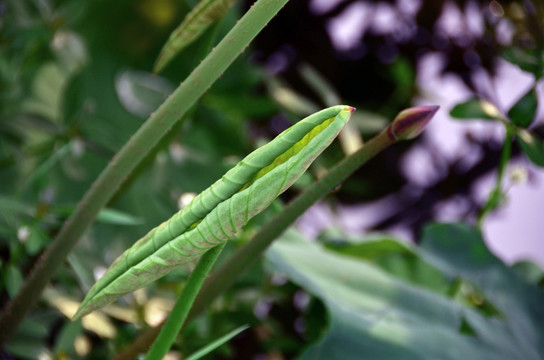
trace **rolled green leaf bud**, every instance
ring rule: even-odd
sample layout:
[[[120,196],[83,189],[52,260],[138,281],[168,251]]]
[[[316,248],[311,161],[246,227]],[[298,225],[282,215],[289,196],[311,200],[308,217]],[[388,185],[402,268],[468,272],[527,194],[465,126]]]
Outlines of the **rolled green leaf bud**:
[[[388,132],[395,140],[408,140],[417,137],[427,125],[439,109],[439,106],[420,106],[407,109],[400,112],[389,127]]]

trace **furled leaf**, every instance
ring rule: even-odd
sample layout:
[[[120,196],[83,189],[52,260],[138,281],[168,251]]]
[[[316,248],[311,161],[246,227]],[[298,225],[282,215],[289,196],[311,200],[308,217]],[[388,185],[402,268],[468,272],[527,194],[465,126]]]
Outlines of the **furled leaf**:
[[[499,110],[492,104],[484,100],[473,98],[465,102],[457,105],[451,110],[450,115],[455,118],[460,119],[475,119],[494,120],[501,115],[500,114]]]
[[[531,125],[535,117],[538,104],[536,90],[532,88],[512,107],[508,113],[511,121],[515,124],[522,127],[526,128]]]
[[[161,72],[171,60],[186,47],[194,41],[212,24],[223,17],[234,3],[235,0],[201,0],[199,4],[190,12],[186,16],[183,21],[172,33],[160,52],[154,68],[155,73]]]
[[[491,316],[478,308],[478,303],[466,304],[430,289],[424,283],[412,284],[383,270],[381,266],[368,261],[331,252],[316,243],[307,241],[294,231],[286,233],[266,254],[273,270],[281,272],[303,288],[323,301],[329,314],[329,327],[320,341],[304,350],[298,358],[303,360],[350,359],[456,360],[475,359],[484,360],[521,359],[542,360],[544,337],[542,322],[544,293],[533,285],[527,283],[488,251],[478,231],[461,225],[435,225],[424,230],[423,250],[417,247],[411,248],[420,261],[425,261],[446,278],[453,279],[459,277],[474,284],[482,291],[485,301],[491,302],[500,314]]]
[[[544,167],[544,145],[540,139],[532,133],[526,130],[519,130],[516,137],[520,146],[522,150],[529,159],[535,164],[539,166]]]
[[[123,295],[146,285],[171,271],[179,265],[192,261],[211,248],[229,239],[253,217],[265,209],[275,198],[289,187],[300,177],[313,161],[332,141],[348,120],[354,109],[348,106],[335,106],[311,115],[285,131],[272,141],[246,157],[220,179],[193,199],[189,204],[167,221],[152,230],[119,257],[101,279],[91,288],[75,318],[82,316],[113,301]]]

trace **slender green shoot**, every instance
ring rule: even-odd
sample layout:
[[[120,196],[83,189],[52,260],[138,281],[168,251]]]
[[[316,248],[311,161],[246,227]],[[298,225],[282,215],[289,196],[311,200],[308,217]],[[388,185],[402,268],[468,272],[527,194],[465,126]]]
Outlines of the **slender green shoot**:
[[[169,316],[152,346],[143,360],[162,359],[170,349],[176,337],[183,325],[187,316],[202,285],[207,276],[226,244],[225,242],[209,250],[204,254],[191,274],[185,286],[177,300]]]
[[[186,360],[197,360],[208,354],[220,346],[224,344],[242,332],[250,327],[247,325],[243,325],[233,330],[227,334],[212,342],[196,352],[187,357]]]

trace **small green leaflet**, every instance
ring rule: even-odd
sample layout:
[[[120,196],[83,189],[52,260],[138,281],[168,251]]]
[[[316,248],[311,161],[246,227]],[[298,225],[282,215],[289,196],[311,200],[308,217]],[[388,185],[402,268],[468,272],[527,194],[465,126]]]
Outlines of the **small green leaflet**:
[[[74,318],[75,320],[114,301],[123,295],[145,286],[168,273],[180,265],[194,260],[211,248],[228,240],[253,217],[264,210],[302,175],[315,159],[334,139],[349,119],[354,108],[342,104],[322,110],[309,116],[283,132],[269,143],[251,153],[230,170],[220,179],[193,199],[191,203],[186,206],[171,218],[152,230],[119,257],[111,266],[103,277],[91,288]]]

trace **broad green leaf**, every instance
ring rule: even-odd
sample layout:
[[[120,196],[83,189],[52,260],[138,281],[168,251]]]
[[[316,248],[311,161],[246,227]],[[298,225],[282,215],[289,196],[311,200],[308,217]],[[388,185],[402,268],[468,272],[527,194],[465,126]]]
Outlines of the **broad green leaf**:
[[[234,3],[236,0],[201,0],[199,4],[190,12],[186,16],[183,21],[172,33],[160,52],[154,68],[155,73],[161,72],[176,55],[193,42],[212,24],[223,17]]]
[[[539,166],[544,167],[544,145],[542,141],[536,136],[532,133],[523,129],[517,131],[516,137],[520,146],[522,150],[529,159],[535,164]]]
[[[211,248],[229,239],[251,219],[270,205],[276,197],[292,185],[305,171],[320,153],[330,144],[347,122],[354,108],[340,105],[323,110],[304,119],[282,133],[271,142],[251,153],[220,179],[193,199],[190,203],[168,220],[152,230],[119,257],[101,279],[91,288],[76,315],[76,319],[115,300],[121,296],[144,286],[170,272],[180,265],[194,260]]]
[[[455,118],[460,119],[476,119],[491,120],[495,120],[500,117],[500,112],[494,105],[487,101],[477,98],[473,98],[465,102],[457,105],[451,110],[450,115]]]
[[[227,342],[245,330],[249,328],[249,325],[244,325],[237,328],[225,335],[209,344],[203,348],[197,351],[193,354],[187,357],[186,360],[197,360],[210,353],[214,350]]]
[[[414,246],[413,251],[418,257],[427,261],[449,278],[460,277],[473,282],[500,311],[499,316],[490,316],[474,306],[468,306],[445,295],[438,294],[421,285],[412,285],[386,272],[379,266],[366,260],[341,255],[328,251],[318,244],[307,241],[294,231],[289,232],[273,245],[266,255],[273,270],[280,272],[324,302],[329,316],[329,328],[320,341],[303,351],[299,360],[352,359],[455,360],[474,359],[491,360],[522,359],[541,360],[544,337],[541,323],[544,295],[542,291],[526,283],[507,267],[489,253],[477,231],[467,228],[463,231],[456,231],[445,224],[442,229],[435,227],[426,230],[424,238],[425,252]]]
[[[532,88],[509,110],[508,114],[512,123],[522,127],[526,128],[531,125],[535,117],[538,104],[536,90]]]
[[[516,354],[514,358],[539,359],[544,352],[544,327],[542,321],[544,317],[544,292],[533,284],[527,282],[499,259],[492,254],[486,246],[479,231],[463,224],[438,224],[427,227],[424,231],[421,245],[425,258],[449,276],[460,277],[474,283],[502,314],[502,320],[497,322],[497,330],[492,327],[486,328],[484,324],[475,322],[474,326],[482,327],[478,334],[482,339],[500,341],[504,341],[509,350],[500,358],[508,358],[507,353]],[[502,338],[500,328],[509,331],[509,335]]]

